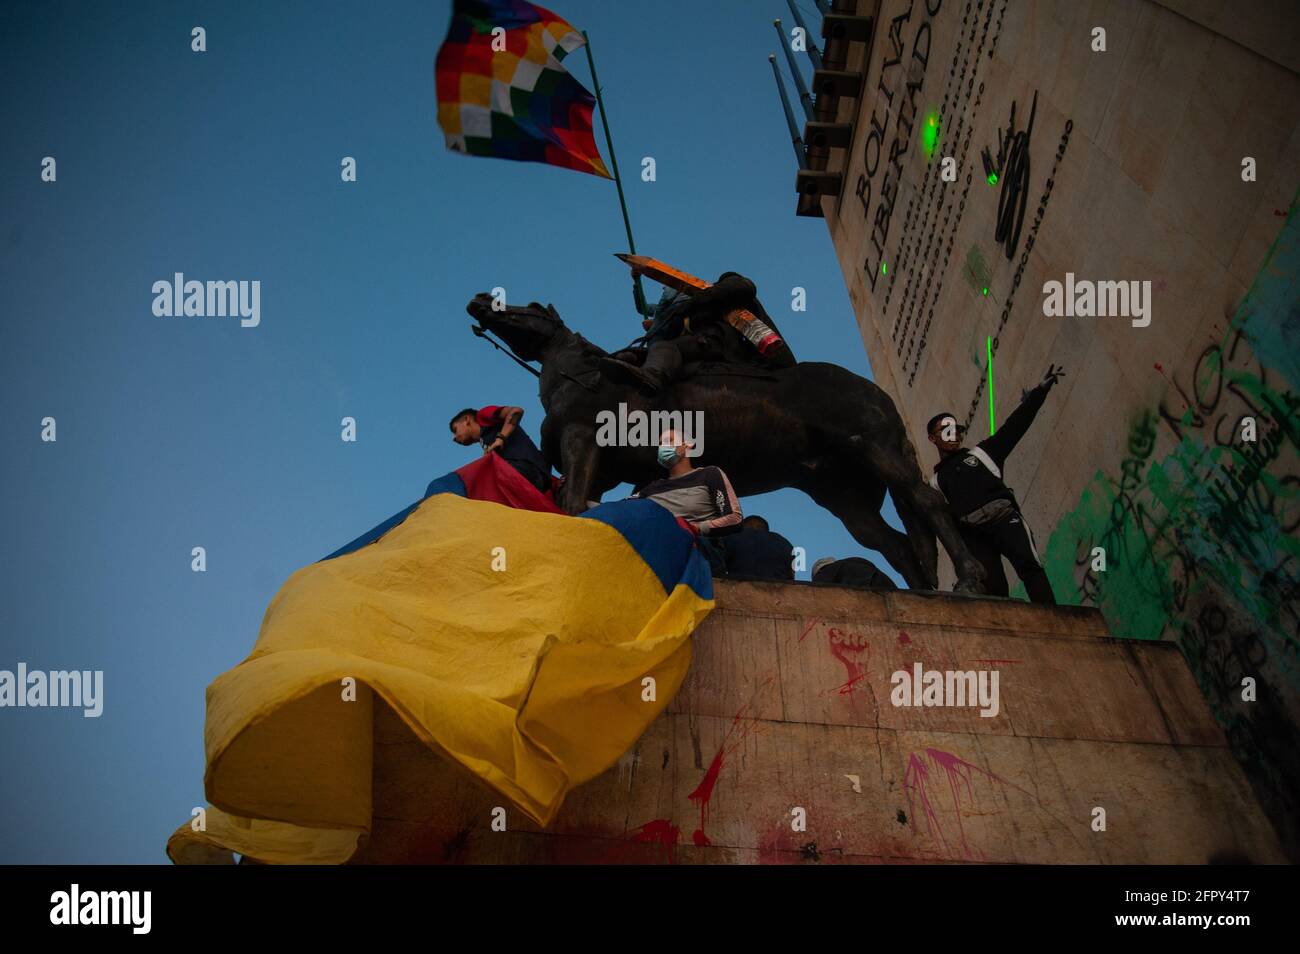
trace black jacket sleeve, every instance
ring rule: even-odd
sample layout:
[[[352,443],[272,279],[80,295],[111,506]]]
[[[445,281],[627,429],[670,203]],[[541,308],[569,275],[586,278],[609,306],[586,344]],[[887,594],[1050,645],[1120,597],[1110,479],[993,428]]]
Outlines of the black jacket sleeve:
[[[733,275],[707,288],[698,290],[689,297],[692,310],[702,310],[716,311],[719,315],[732,309],[745,307],[756,297],[756,286],[752,282],[740,275]]]
[[[788,557],[785,563],[782,578],[788,580],[795,580],[793,565],[794,555],[794,546],[782,535],[773,533],[787,553]]]
[[[992,435],[978,444],[997,464],[1001,468],[1012,451],[1026,432],[1044,402],[1049,389],[1046,385],[1040,384],[1029,392],[1017,408],[1010,414],[1001,427]]]

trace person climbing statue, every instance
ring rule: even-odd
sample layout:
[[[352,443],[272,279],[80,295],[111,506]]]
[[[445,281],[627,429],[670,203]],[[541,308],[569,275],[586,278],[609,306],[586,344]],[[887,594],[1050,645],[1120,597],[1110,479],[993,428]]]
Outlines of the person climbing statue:
[[[646,333],[640,342],[648,346],[657,341],[676,337],[680,332],[680,314],[673,315],[674,306],[685,303],[689,297],[686,293],[665,286],[658,302],[652,305],[647,305],[647,316],[642,322],[642,326]]]
[[[1003,470],[1007,458],[1028,429],[1051,388],[1065,372],[1051,364],[1041,382],[1023,395],[1022,401],[995,433],[967,450],[960,442],[965,429],[950,411],[937,414],[927,423],[928,440],[937,447],[941,460],[935,465],[931,485],[944,494],[958,523],[959,532],[971,553],[985,568],[984,589],[988,595],[1008,596],[1008,584],[1001,560],[1005,555],[1026,587],[1030,602],[1056,604],[1055,596],[1036,549],[1032,535],[1014,495],[1003,481]]]
[[[678,378],[684,364],[701,361],[720,361],[726,357],[729,328],[723,318],[735,309],[745,309],[771,327],[776,327],[757,299],[755,283],[735,272],[724,272],[713,285],[685,294],[679,293],[671,298],[666,294],[660,301],[646,336],[647,348],[644,363],[639,367],[631,361],[615,356],[602,358],[599,362],[602,372],[616,382],[633,385],[650,395],[669,387]],[[787,366],[793,363],[793,357],[783,345],[780,354],[767,358],[754,354],[757,361],[772,367]]]
[[[450,424],[453,440],[464,447],[480,442],[484,455],[496,452],[542,493],[546,493],[551,485],[550,466],[541,452],[519,424],[524,412],[521,407],[489,405],[478,409],[468,408],[462,410],[452,417]]]

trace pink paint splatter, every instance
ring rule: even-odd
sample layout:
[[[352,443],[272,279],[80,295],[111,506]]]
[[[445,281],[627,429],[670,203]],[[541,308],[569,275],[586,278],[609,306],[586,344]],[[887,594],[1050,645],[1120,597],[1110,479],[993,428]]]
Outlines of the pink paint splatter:
[[[988,771],[953,754],[932,748],[925,748],[924,755],[937,767],[945,772],[952,798],[952,807],[957,819],[962,857],[975,861],[976,854],[967,841],[962,820],[963,813],[962,794],[963,788],[972,807],[975,799],[971,782],[976,772],[1000,784],[1009,785],[1026,794],[1031,794]],[[914,751],[910,756],[904,775],[904,786],[908,794],[910,825],[916,830],[915,800],[919,800],[931,834],[937,837],[948,855],[953,854],[929,791],[930,769],[925,760]]]

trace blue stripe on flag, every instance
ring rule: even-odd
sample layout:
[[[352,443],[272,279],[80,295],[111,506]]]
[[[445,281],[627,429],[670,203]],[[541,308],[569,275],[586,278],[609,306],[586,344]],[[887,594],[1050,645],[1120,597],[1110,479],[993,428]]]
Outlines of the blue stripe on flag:
[[[702,599],[713,599],[712,575],[707,561],[695,546],[691,535],[681,528],[674,516],[656,502],[643,499],[629,499],[602,504],[579,515],[579,517],[597,520],[617,530],[628,542],[658,578],[666,592],[670,593],[678,583],[686,584]]]
[[[464,483],[457,473],[451,472],[431,482],[422,498],[337,550],[324,557],[321,562],[348,554],[378,540],[383,535],[403,522],[425,499],[436,494],[449,493],[464,497],[466,493]]]

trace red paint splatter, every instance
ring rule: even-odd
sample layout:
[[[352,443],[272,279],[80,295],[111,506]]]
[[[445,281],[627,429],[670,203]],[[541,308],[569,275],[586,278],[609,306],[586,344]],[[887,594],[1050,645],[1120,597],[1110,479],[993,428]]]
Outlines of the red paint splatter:
[[[1155,363],[1153,366],[1155,370],[1163,374],[1164,369],[1160,363]]]
[[[799,862],[797,837],[786,824],[779,824],[761,836],[757,846],[757,859],[759,865],[782,865],[795,864]]]
[[[866,677],[865,662],[870,649],[866,638],[857,633],[845,633],[835,627],[828,631],[828,636],[831,654],[846,668],[847,681],[833,690],[845,696],[852,693],[854,685]]]
[[[700,827],[692,834],[693,842],[697,845],[711,844],[704,831],[707,820],[707,810],[722,767],[726,749],[725,744],[718,750],[710,764],[703,779],[696,789],[687,796],[689,800],[698,804],[700,808]]]
[[[841,695],[847,695],[852,693],[854,685],[861,680],[866,678],[866,674],[860,674],[855,676],[845,683],[830,690],[827,692],[836,692]]]
[[[698,804],[700,808],[700,826],[692,834],[693,843],[698,846],[707,846],[712,844],[705,833],[709,806],[727,754],[738,749],[748,735],[759,726],[756,720],[744,716],[760,693],[775,684],[775,677],[770,675],[756,687],[751,698],[733,717],[719,749],[711,761],[702,781],[688,796],[689,800]]]
[[[680,838],[680,830],[667,819],[657,819],[646,823],[638,829],[632,840],[637,842],[648,843],[658,843],[666,850],[668,863],[673,863],[674,849]]]
[[[813,618],[809,623],[800,636],[798,642],[802,642],[803,640],[813,628],[822,622],[821,618]]]
[[[974,853],[966,839],[962,821],[963,809],[961,794],[963,787],[970,802],[974,802],[972,783],[973,773],[977,772],[1000,784],[1008,784],[1026,794],[1031,794],[990,772],[951,753],[927,747],[923,752],[936,766],[943,769],[947,777],[952,797],[953,809],[958,824],[960,845],[964,858],[973,859]],[[919,798],[930,832],[938,837],[946,854],[952,853],[928,790],[930,771],[924,760],[915,751],[910,755],[904,776],[904,786],[908,794],[910,825],[916,831],[916,815],[914,797]]]
[[[900,631],[899,635],[897,639],[900,646],[911,645],[912,643],[910,636],[904,631]]]
[[[1284,211],[1276,208],[1273,210],[1273,214],[1280,217],[1284,217],[1288,214]]]

